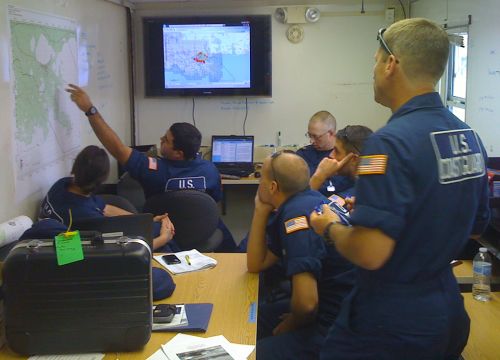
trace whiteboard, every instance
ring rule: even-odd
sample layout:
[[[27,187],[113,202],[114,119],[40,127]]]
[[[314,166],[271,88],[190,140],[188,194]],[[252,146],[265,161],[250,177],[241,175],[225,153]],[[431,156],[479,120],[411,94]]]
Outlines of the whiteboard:
[[[16,79],[20,79],[21,69],[26,68],[26,77],[36,79],[42,76],[29,66],[27,57],[20,56],[19,50],[31,50],[36,53],[47,37],[51,41],[50,45],[61,51],[78,51],[74,58],[79,63],[75,65],[76,76],[66,76],[67,65],[58,63],[58,78],[78,82],[82,80],[95,105],[122,139],[128,143],[130,138],[130,113],[128,51],[126,8],[112,3],[100,0],[30,0],[7,1],[0,0],[0,107],[2,111],[2,130],[0,134],[0,166],[2,174],[0,178],[0,197],[5,205],[0,208],[0,222],[21,214],[35,217],[41,199],[57,177],[69,175],[74,155],[83,147],[90,144],[99,144],[85,116],[67,98],[68,94],[64,92],[65,85],[61,80],[55,84],[56,91],[48,91],[47,82],[32,82],[38,86],[29,96],[19,97],[21,92],[25,95],[27,86],[22,90]],[[55,105],[59,111],[64,105],[73,132],[71,136],[61,132],[53,138],[45,135],[56,132],[49,121],[37,129],[41,136],[26,142],[26,146],[19,142],[20,124],[15,122],[23,111],[25,121],[35,120],[46,110],[53,113]],[[17,36],[28,29],[28,25],[48,27],[53,20],[53,38],[45,34],[27,44],[22,44],[23,36]],[[20,197],[20,159],[17,155],[24,150],[24,163],[41,164],[28,173],[32,182]],[[58,155],[63,142],[67,149],[73,149],[63,161],[46,163],[46,157]],[[45,59],[33,58],[51,69],[55,66],[47,54]],[[70,32],[69,38],[64,40],[57,37],[62,27]],[[72,23],[75,27],[78,41],[76,46],[72,45]],[[13,50],[12,44],[13,34],[18,46]],[[35,19],[42,19],[40,24],[35,24]],[[50,140],[45,143],[40,142],[41,138]],[[14,28],[13,24],[25,26]],[[111,174],[116,178],[116,170]]]

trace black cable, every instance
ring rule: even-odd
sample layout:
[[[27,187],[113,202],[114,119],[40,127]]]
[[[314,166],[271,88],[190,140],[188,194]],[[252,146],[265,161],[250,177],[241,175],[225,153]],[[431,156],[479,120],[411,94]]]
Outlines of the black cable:
[[[407,18],[405,9],[403,4],[401,0],[399,0],[399,2],[402,8],[403,14],[405,19]]]
[[[245,137],[246,133],[246,128],[245,130],[246,124],[248,113],[248,98],[245,98],[245,107],[246,111],[245,112],[245,116],[243,124],[243,134]]]
[[[195,99],[193,96],[192,100],[193,104],[192,109],[192,116],[193,124],[196,128],[195,115]]]

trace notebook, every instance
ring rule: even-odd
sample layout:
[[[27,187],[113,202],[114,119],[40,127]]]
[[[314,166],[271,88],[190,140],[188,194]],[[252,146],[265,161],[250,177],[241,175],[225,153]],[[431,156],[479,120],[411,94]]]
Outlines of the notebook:
[[[104,237],[110,234],[116,233],[116,236],[128,236],[130,237],[139,236],[143,237],[152,250],[153,248],[153,215],[147,213],[145,214],[137,214],[108,217],[90,218],[75,220],[72,227],[74,229],[80,230],[97,231],[102,233]]]
[[[184,273],[196,271],[215,267],[218,261],[201,253],[195,249],[191,250],[185,251],[175,253],[176,257],[181,261],[177,264],[168,264],[162,257],[166,254],[158,255],[154,255],[153,258],[170,272],[174,275]]]
[[[241,136],[237,135],[214,135],[212,138],[211,157],[212,161],[222,174],[241,176],[247,176],[254,172],[254,166],[253,162],[254,154],[254,137],[245,135]]]
[[[206,332],[209,324],[209,322],[213,308],[213,303],[191,303],[189,304],[185,304],[185,312],[187,319],[188,324],[182,324],[178,326],[161,328],[159,327],[153,328],[153,331],[178,332]]]

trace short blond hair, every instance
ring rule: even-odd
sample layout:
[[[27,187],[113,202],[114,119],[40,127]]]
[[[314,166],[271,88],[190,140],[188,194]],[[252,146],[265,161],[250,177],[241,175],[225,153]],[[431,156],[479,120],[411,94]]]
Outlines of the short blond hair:
[[[316,122],[320,122],[322,123],[331,130],[335,132],[336,130],[337,125],[336,118],[329,112],[325,110],[324,110],[316,112],[311,118],[310,117],[309,124]]]
[[[383,37],[385,41],[395,56],[400,62],[404,72],[410,80],[421,80],[430,81],[436,84],[442,76],[448,60],[449,52],[449,40],[446,31],[439,25],[429,20],[421,18],[413,18],[399,21],[393,24],[384,32]]]

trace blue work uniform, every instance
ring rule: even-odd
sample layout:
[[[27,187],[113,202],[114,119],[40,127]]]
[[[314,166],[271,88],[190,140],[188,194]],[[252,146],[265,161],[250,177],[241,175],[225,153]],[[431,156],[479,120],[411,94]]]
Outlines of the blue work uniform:
[[[52,218],[68,226],[70,222],[69,210],[71,209],[71,215],[73,219],[78,219],[98,217],[104,216],[104,209],[106,205],[101,197],[94,195],[86,196],[73,193],[68,191],[68,187],[72,182],[72,177],[66,177],[58,180],[49,190],[47,194],[42,201],[39,213],[39,219]]]
[[[329,246],[311,228],[308,221],[309,214],[317,205],[325,202],[325,197],[316,191],[306,190],[294,195],[281,205],[274,216],[270,218],[266,230],[269,250],[282,260],[283,269],[287,277],[291,279],[295,275],[306,272],[312,274],[317,282],[319,300],[317,316],[315,322],[303,328],[275,336],[270,336],[273,328],[279,324],[281,314],[290,312],[290,301],[281,302],[276,304],[265,304],[259,307],[257,354],[257,359],[311,359],[317,357],[327,331],[332,324],[336,317],[343,299],[350,291],[354,282],[354,274],[353,265],[339,255],[335,249]]]
[[[149,157],[142,153],[134,149],[124,168],[128,171],[132,178],[136,179],[144,189],[145,197],[148,198],[154,195],[168,191],[179,190],[196,190],[206,192],[218,203],[222,197],[221,181],[219,172],[213,163],[199,158],[192,160],[172,160],[156,157]],[[236,246],[229,230],[221,220],[219,220],[218,228],[223,232],[223,243],[215,250],[219,252],[228,252],[236,250]]]
[[[318,190],[320,192],[325,196],[329,196],[333,194],[340,194],[353,187],[354,185],[354,180],[346,176],[337,175],[332,177],[331,177],[324,182]],[[297,150],[296,154],[300,156],[305,160],[309,167],[311,177],[314,174],[318,166],[322,159],[329,156],[332,150],[327,150],[323,151],[315,149],[312,145],[308,145]]]
[[[89,196],[80,195],[68,191],[68,187],[74,178],[66,177],[58,180],[49,190],[46,196],[42,201],[39,213],[38,219],[53,219],[67,226],[70,224],[70,217],[69,212],[70,208],[73,220],[80,219],[102,217],[104,216],[104,209],[106,205],[103,199],[97,195],[90,194]],[[164,250],[168,252],[180,250],[174,242],[170,242],[163,247],[156,250],[160,251]],[[161,222],[153,222],[153,237],[159,236],[161,228]]]
[[[381,268],[373,271],[357,268],[357,283],[344,302],[340,313],[326,340],[320,359],[457,359],[467,342],[470,322],[463,305],[463,300],[449,264],[460,252],[471,234],[482,232],[489,221],[487,178],[485,172],[485,151],[477,134],[444,107],[437,92],[413,97],[393,114],[387,125],[372,135],[365,144],[358,168],[359,178],[356,185],[356,203],[350,219],[353,225],[379,229],[396,242],[393,253]]]

